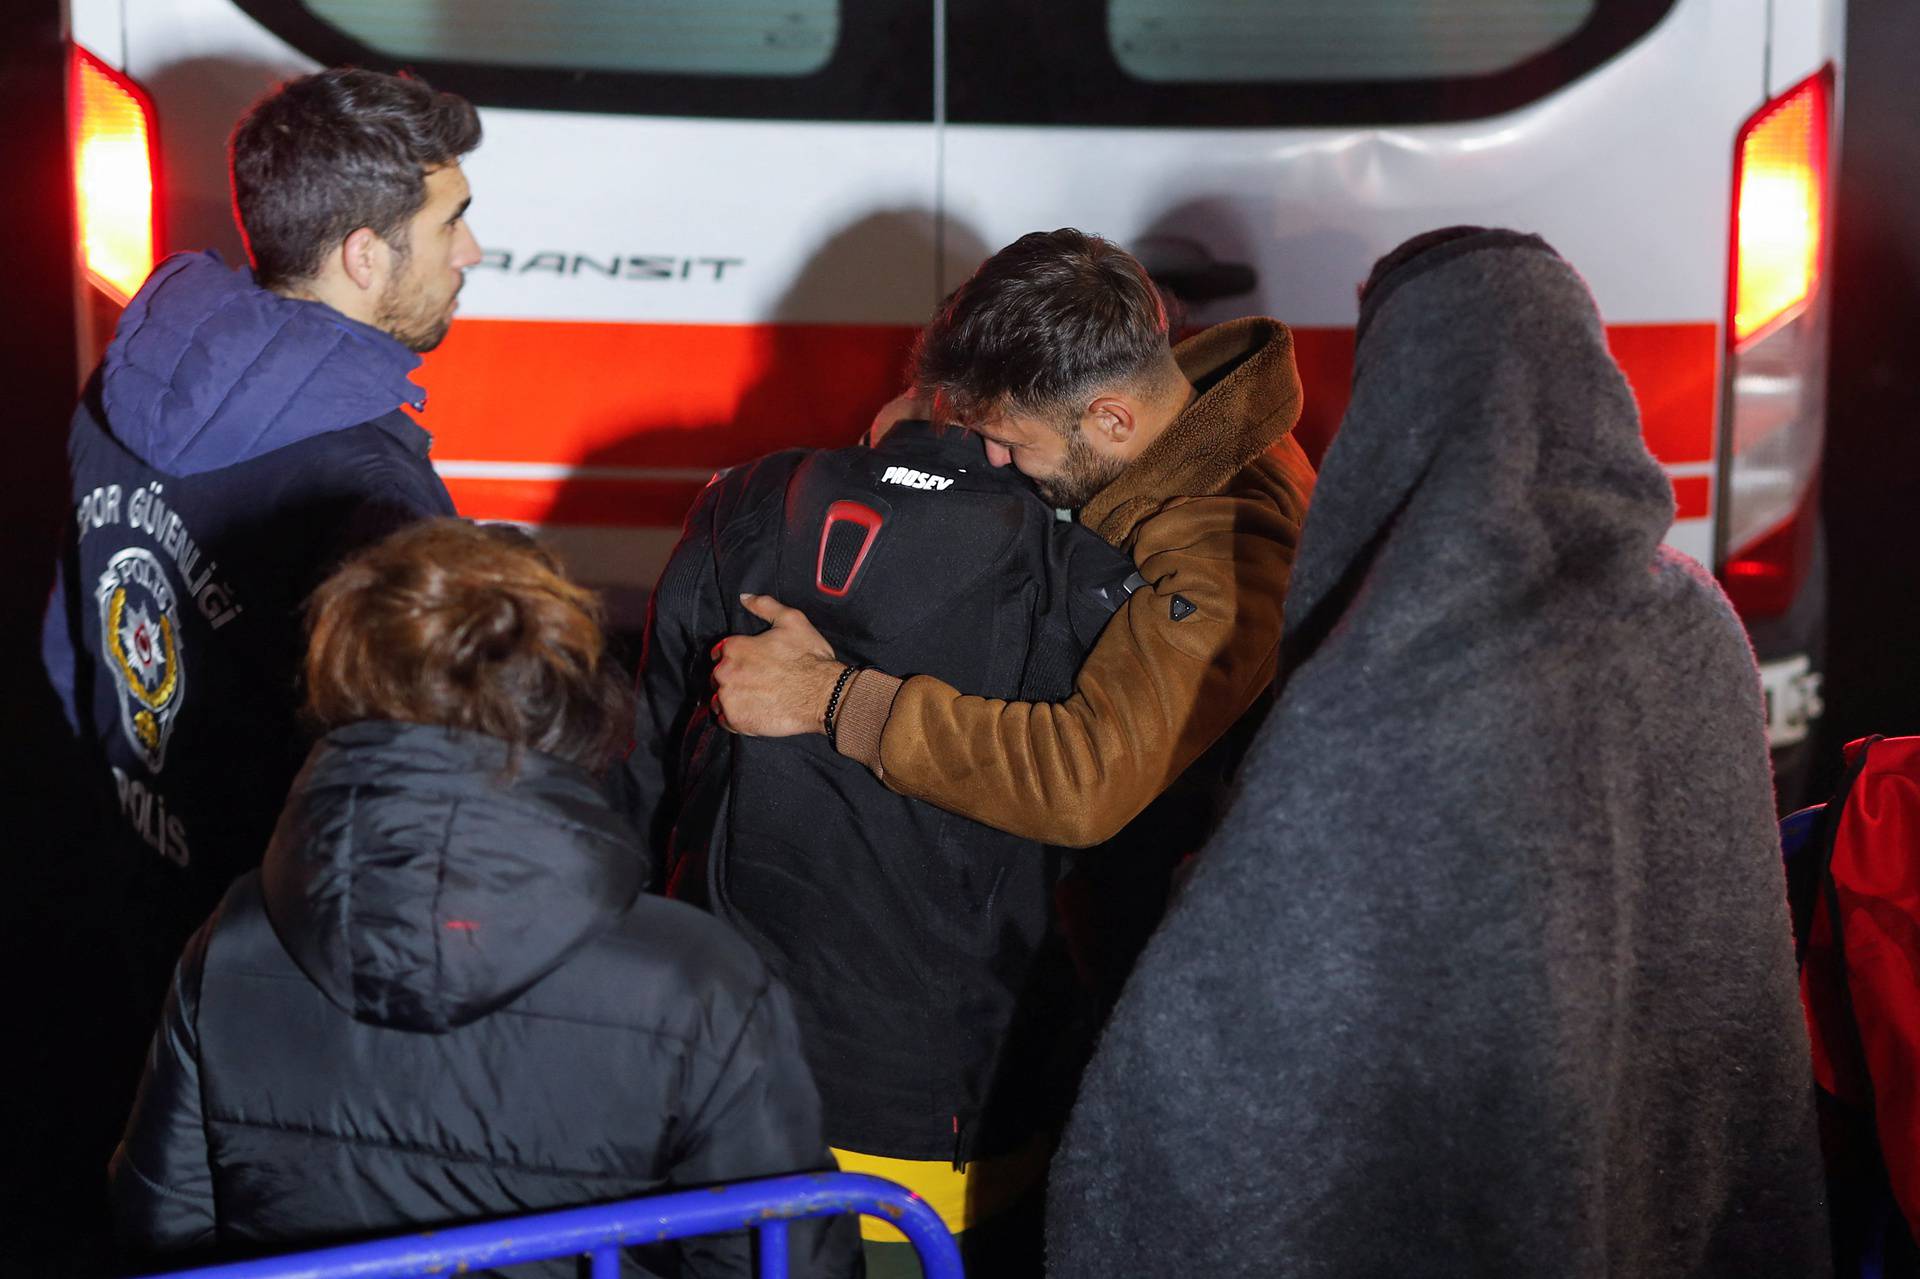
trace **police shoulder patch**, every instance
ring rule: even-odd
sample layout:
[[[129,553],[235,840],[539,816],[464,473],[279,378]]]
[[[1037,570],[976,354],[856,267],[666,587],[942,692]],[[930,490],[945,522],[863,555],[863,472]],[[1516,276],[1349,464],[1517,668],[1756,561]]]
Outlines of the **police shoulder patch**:
[[[181,655],[182,638],[176,591],[160,559],[145,548],[127,547],[113,556],[96,585],[95,595],[100,614],[101,639],[120,704],[122,726],[129,741],[153,774],[164,768],[167,744],[185,694],[185,671]]]

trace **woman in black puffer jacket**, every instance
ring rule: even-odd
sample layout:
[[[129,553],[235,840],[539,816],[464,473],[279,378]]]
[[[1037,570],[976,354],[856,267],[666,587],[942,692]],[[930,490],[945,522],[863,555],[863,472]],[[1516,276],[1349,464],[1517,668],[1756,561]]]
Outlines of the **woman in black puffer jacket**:
[[[746,944],[708,914],[639,892],[647,871],[636,834],[604,799],[597,778],[628,723],[625,686],[605,657],[593,598],[517,531],[443,520],[406,529],[347,564],[315,594],[307,669],[310,712],[328,731],[297,778],[261,870],[239,880],[185,950],[126,1135],[110,1166],[116,1215],[128,1243],[144,1253],[248,1244],[313,1245],[385,1232],[832,1166],[788,999]],[[630,1273],[749,1274],[750,1240],[731,1235],[632,1255]],[[796,1231],[793,1258],[803,1273],[844,1274],[855,1252],[848,1221]]]

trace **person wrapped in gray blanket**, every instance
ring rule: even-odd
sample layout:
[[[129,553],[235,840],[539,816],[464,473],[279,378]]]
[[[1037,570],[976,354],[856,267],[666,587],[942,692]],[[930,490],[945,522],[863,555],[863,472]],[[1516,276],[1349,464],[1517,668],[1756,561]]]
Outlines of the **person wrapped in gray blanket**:
[[[1052,1169],[1049,1229],[1050,1274],[1617,1276],[1818,1276],[1830,1271],[1806,1036],[1797,997],[1755,660],[1728,602],[1701,566],[1660,543],[1675,509],[1583,281],[1544,241],[1514,232],[1459,228],[1418,238],[1381,261],[1363,294],[1352,403],[1320,473],[1286,607],[1281,694],[1245,764],[1236,801],[1120,998]]]

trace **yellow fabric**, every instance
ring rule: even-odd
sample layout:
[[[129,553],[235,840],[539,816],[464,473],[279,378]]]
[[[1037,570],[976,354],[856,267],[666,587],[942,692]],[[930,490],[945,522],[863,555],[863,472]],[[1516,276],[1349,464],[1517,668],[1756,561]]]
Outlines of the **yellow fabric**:
[[[996,1215],[1044,1177],[1052,1151],[1051,1137],[1041,1134],[1020,1149],[994,1158],[974,1160],[958,1171],[949,1160],[908,1160],[830,1148],[842,1172],[875,1175],[906,1187],[935,1209],[951,1233],[957,1234]],[[906,1242],[906,1235],[877,1217],[860,1217],[862,1238],[879,1242]]]
[[[1289,433],[1301,406],[1289,332],[1275,320],[1254,319],[1218,326],[1182,344],[1175,352],[1191,380],[1238,361],[1080,514],[1083,522],[1131,554],[1148,587],[1136,591],[1106,628],[1081,668],[1072,697],[1060,703],[1024,703],[969,696],[930,676],[913,676],[897,691],[881,738],[878,774],[889,788],[1020,836],[1051,844],[1084,847],[1109,839],[1234,724],[1276,674],[1284,597],[1312,482],[1312,469]]]

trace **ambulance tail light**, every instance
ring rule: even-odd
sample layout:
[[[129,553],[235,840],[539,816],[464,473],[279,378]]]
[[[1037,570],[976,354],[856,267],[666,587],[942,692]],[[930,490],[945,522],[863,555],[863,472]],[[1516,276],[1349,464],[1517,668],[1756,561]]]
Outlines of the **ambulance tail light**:
[[[68,108],[76,238],[79,264],[86,280],[123,307],[151,272],[160,240],[156,193],[157,128],[151,98],[139,85],[76,44],[69,60]]]
[[[1788,612],[1812,563],[1817,521],[1817,481],[1823,442],[1828,324],[1824,278],[1830,234],[1830,148],[1832,73],[1830,66],[1765,105],[1739,131],[1735,151],[1725,390],[1716,548],[1722,584],[1744,618],[1774,617]]]

